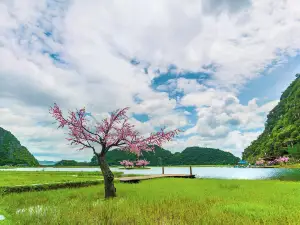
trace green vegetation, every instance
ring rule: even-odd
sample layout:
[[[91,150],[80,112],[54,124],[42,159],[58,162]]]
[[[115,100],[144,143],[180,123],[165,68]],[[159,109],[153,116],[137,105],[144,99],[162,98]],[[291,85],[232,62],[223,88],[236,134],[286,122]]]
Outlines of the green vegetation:
[[[53,166],[57,167],[61,167],[60,166],[64,167],[65,166],[88,166],[91,164],[87,162],[78,162],[74,160],[62,160],[58,162]]]
[[[36,184],[47,183],[64,182],[77,181],[81,181],[94,180],[101,179],[101,172],[47,172],[43,171],[39,172],[11,171],[0,171],[0,186],[21,185]],[[114,172],[115,177],[120,177],[124,173],[120,172]]]
[[[18,167],[12,166],[0,166],[0,169],[11,169],[16,168]]]
[[[104,183],[104,179],[99,179],[95,180],[77,181],[60,182],[38,184],[24,185],[0,186],[0,194],[5,195],[5,194],[18,193],[26,192],[39,191],[43,191],[60,189],[65,188],[77,188],[90,186]]]
[[[159,147],[155,145],[155,152],[142,152],[143,156],[140,158],[143,158],[150,162],[149,166],[158,166],[162,165],[166,166],[171,165],[217,165],[226,165],[230,164],[232,165],[236,164],[239,160],[239,158],[228,152],[225,152],[218,149],[197,147],[189,147],[180,153],[173,154],[169,151]],[[106,155],[106,158],[109,165],[120,165],[120,161],[124,160],[128,160],[135,161],[137,156],[132,153],[127,152],[116,149],[116,150],[109,151]],[[91,161],[91,165],[98,165],[97,157],[93,157]]]
[[[276,157],[288,154],[300,160],[300,76],[296,75],[297,78],[290,85],[283,93],[281,97],[278,105],[271,111],[267,117],[267,119],[264,132],[259,136],[257,140],[253,141],[249,147],[247,147],[243,153],[243,159],[245,159],[252,163],[261,157],[268,156],[276,156]]]
[[[300,143],[290,146],[288,146],[288,151],[289,155],[296,159],[300,159]]]
[[[77,166],[78,164],[78,162],[74,160],[62,160],[58,162],[54,165],[57,166]]]
[[[17,165],[34,166],[38,166],[39,164],[37,160],[34,157],[26,148],[26,147],[22,146],[17,138],[12,134],[4,129],[0,127],[0,166],[11,165]]]
[[[236,164],[239,160],[239,158],[234,156],[233,154],[229,152],[225,152],[218,149],[208,148],[193,147],[189,147],[180,153],[175,153],[172,158],[172,165],[204,165],[226,165],[230,164],[232,165]]]
[[[110,200],[103,200],[103,185],[94,186],[76,189],[64,189],[51,191],[4,195],[0,200],[0,212],[14,224],[100,224],[127,224],[242,224],[299,224],[299,203],[300,199],[299,184],[295,182],[269,181],[225,180],[201,179],[176,179],[168,178],[162,179],[145,181],[138,184],[127,184],[117,183],[118,197]]]

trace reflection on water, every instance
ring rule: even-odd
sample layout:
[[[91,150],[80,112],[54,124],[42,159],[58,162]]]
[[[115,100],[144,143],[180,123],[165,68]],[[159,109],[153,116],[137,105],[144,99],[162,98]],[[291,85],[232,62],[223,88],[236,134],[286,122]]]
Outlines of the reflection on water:
[[[248,179],[252,180],[259,179],[269,179],[292,180],[300,180],[300,169],[271,168],[237,168],[215,167],[192,167],[193,174],[195,174],[197,178],[207,178],[230,179]],[[1,169],[4,171],[99,171],[99,168],[60,168],[47,167],[43,168],[23,168],[5,169]],[[124,174],[141,174],[145,175],[152,174],[162,174],[162,167],[151,167],[151,169],[139,170],[137,169],[125,170],[117,168],[111,168],[112,171],[124,172]],[[189,174],[189,167],[165,167],[165,174]]]

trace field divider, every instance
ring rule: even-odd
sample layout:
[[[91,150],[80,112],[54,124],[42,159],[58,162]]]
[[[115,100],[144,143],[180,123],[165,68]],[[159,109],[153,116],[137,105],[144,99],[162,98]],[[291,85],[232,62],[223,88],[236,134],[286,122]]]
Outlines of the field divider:
[[[62,182],[48,183],[38,184],[18,185],[4,186],[0,186],[0,195],[8,194],[13,193],[18,193],[36,191],[43,191],[60,189],[65,188],[77,188],[90,186],[94,185],[103,184],[105,180],[101,179],[96,179],[98,180],[78,181]],[[115,178],[115,182],[119,182],[119,178]]]

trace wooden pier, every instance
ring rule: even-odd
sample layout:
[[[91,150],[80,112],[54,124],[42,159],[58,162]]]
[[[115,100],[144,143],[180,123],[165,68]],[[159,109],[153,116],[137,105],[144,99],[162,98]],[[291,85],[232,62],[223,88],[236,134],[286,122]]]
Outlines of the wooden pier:
[[[165,177],[174,178],[195,178],[195,175],[177,174],[162,174],[158,175],[148,175],[144,176],[130,177],[123,177],[119,179],[120,182],[125,183],[138,183],[142,180],[146,180],[158,178],[167,178]]]
[[[190,166],[190,174],[164,174],[164,167],[162,167],[162,174],[154,175],[137,176],[135,177],[123,177],[119,179],[120,182],[125,183],[138,183],[142,180],[146,180],[160,178],[195,178],[195,175],[192,174],[192,170]]]

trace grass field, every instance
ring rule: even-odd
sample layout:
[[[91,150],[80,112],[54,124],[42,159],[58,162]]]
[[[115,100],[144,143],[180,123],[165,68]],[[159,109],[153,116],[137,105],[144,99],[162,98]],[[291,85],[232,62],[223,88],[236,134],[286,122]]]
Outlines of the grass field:
[[[33,184],[50,183],[60,182],[75,181],[80,181],[93,180],[102,179],[101,173],[99,172],[54,172],[38,171],[34,172],[12,171],[0,171],[0,186],[21,185]],[[120,172],[116,172],[114,177],[119,177],[123,174]]]
[[[202,179],[181,179],[168,178],[145,181],[138,184],[128,184],[116,183],[118,197],[112,200],[103,201],[103,185],[74,189],[64,189],[51,191],[4,195],[0,200],[0,212],[7,218],[3,224],[122,224],[126,225],[137,224],[229,224],[299,224],[300,183],[295,182],[271,181],[224,180]]]

